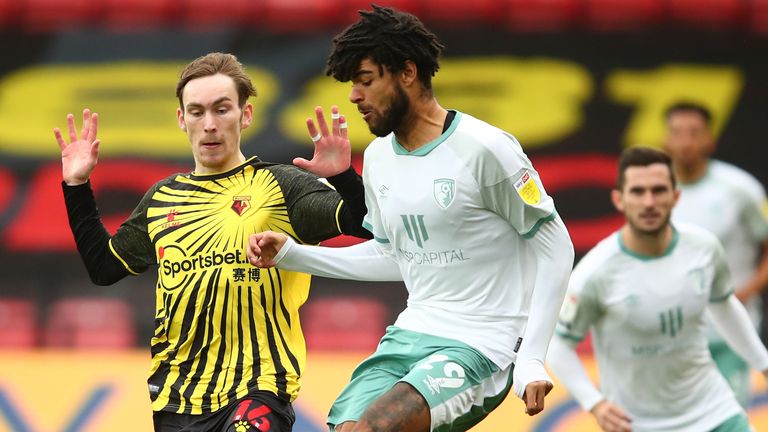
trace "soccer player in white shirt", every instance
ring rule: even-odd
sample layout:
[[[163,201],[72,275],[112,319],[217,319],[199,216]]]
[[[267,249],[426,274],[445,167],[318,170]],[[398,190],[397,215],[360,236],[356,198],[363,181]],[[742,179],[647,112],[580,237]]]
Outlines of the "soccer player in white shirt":
[[[768,205],[764,188],[753,176],[736,166],[710,158],[715,149],[715,142],[711,130],[711,114],[703,105],[687,102],[679,102],[669,107],[665,113],[667,132],[665,147],[672,159],[681,192],[681,196],[672,213],[672,220],[694,224],[714,233],[723,245],[734,285],[736,297],[744,303],[757,329],[759,329],[762,312],[761,292],[768,284]],[[748,407],[752,395],[751,390],[749,368],[745,361],[731,350],[713,326],[709,324],[707,333],[710,351],[716,363],[743,406]]]
[[[499,405],[514,384],[515,394],[524,400],[529,416],[544,410],[544,398],[553,386],[543,364],[573,263],[573,247],[566,230],[536,172],[514,137],[469,115],[440,107],[430,85],[443,47],[415,16],[374,5],[372,11],[361,12],[361,19],[336,37],[326,72],[338,80],[353,82],[350,97],[377,138],[365,150],[364,179],[368,212],[364,224],[374,235],[374,240],[347,248],[304,247],[283,236],[268,232],[251,236],[248,255],[254,265],[287,268],[323,276],[362,280],[403,280],[409,292],[407,307],[387,331],[375,353],[356,368],[349,383],[332,407],[327,421],[334,431],[466,431]],[[320,124],[323,137],[329,132]]]
[[[669,156],[650,148],[631,148],[624,151],[619,162],[619,181],[611,196],[615,207],[625,215],[626,223],[620,230],[598,243],[578,264],[571,275],[568,292],[547,359],[549,366],[583,408],[592,413],[603,430],[614,432],[666,431],[671,432],[749,432],[750,428],[746,414],[715,365],[708,351],[705,333],[705,314],[709,315],[732,347],[756,369],[768,374],[768,355],[749,319],[747,312],[734,295],[723,250],[716,237],[704,229],[691,225],[670,223],[670,215],[679,196]],[[601,384],[600,390],[591,382],[575,350],[575,346],[591,328]]]

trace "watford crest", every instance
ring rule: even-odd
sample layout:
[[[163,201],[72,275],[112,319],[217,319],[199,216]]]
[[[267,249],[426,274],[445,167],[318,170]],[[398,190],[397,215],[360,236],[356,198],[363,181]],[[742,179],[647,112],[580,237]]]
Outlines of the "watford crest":
[[[233,203],[230,208],[238,215],[241,216],[251,207],[250,202],[251,196],[234,196],[233,199]]]

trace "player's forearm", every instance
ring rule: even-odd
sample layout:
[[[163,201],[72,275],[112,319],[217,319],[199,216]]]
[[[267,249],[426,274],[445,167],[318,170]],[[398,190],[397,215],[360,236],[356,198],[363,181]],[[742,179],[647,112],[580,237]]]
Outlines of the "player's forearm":
[[[709,307],[713,321],[729,346],[743,358],[754,369],[761,371],[768,369],[768,351],[762,343],[753,325],[747,312],[741,303],[732,295],[727,300],[717,303],[711,303]]]
[[[327,178],[329,182],[337,191],[342,196],[343,202],[338,217],[341,231],[345,234],[368,239],[373,238],[372,234],[362,226],[363,219],[367,212],[365,201],[365,193],[362,179],[352,167],[346,171],[338,175]]]
[[[99,285],[109,285],[116,282],[129,274],[111,252],[108,245],[110,236],[101,221],[91,187],[89,182],[74,186],[69,186],[62,182],[63,191],[70,225],[77,247],[92,281]]]
[[[543,365],[550,339],[551,340],[566,290],[573,263],[574,255],[572,243],[562,220],[558,217],[542,225],[534,237],[528,240],[532,243],[537,262],[536,266],[537,272],[526,329],[516,363],[516,372],[521,371],[517,376],[522,382],[517,382],[523,387],[530,382],[538,380],[548,380]]]
[[[563,384],[572,396],[585,411],[589,411],[599,402],[604,399],[603,395],[596,387],[591,380],[578,355],[573,347],[559,336],[555,335],[550,343],[547,359],[547,363],[554,374]]]
[[[302,272],[324,277],[340,279],[367,281],[402,281],[402,276],[396,262],[379,248],[373,240],[347,247],[335,248],[301,245],[297,244],[289,238],[275,258],[278,268],[286,270]]]

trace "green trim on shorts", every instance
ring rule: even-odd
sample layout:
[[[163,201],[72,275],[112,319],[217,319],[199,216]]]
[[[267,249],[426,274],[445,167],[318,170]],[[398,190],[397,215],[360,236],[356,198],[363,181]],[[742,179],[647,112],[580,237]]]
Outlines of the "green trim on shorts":
[[[750,425],[748,418],[745,413],[741,413],[731,417],[716,427],[710,432],[752,432],[753,430]]]
[[[512,387],[512,366],[503,372],[480,352],[460,341],[402,329],[394,326],[389,326],[376,351],[356,367],[349,382],[332,406],[327,421],[330,427],[349,421],[358,421],[367,407],[399,382],[406,382],[415,388],[425,398],[432,414],[434,431],[458,431],[465,430],[479,422],[502,402]],[[491,379],[502,380],[505,384],[500,393],[486,396],[481,402],[472,400],[471,396],[488,385]],[[441,425],[434,425],[434,421],[442,421]],[[488,388],[500,388],[496,385]]]
[[[451,424],[446,424],[438,427],[432,432],[456,432],[468,430],[478,424],[484,419],[505,400],[512,388],[513,380],[513,367],[512,365],[508,378],[507,384],[504,391],[498,395],[490,398],[485,398],[482,406],[473,405],[469,412],[453,421]]]

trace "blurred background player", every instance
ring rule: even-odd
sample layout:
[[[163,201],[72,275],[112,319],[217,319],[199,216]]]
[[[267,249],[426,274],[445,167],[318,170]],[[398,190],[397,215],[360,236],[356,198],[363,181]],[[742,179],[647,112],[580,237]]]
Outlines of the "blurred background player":
[[[515,394],[524,400],[529,416],[540,413],[553,383],[542,365],[570,274],[574,253],[570,238],[536,172],[514,136],[464,113],[439,106],[430,83],[439,66],[438,60],[444,46],[415,16],[392,9],[374,6],[372,11],[360,11],[361,18],[334,38],[326,72],[341,82],[352,81],[351,99],[376,137],[365,150],[364,179],[368,212],[364,222],[376,239],[347,249],[303,248],[283,235],[268,233],[252,236],[249,250],[254,264],[264,267],[275,265],[329,277],[362,280],[404,280],[409,292],[408,305],[386,332],[375,353],[358,366],[346,388],[334,402],[327,421],[334,431],[464,431],[478,423],[502,402],[514,382]],[[284,244],[278,260],[272,260]]]
[[[629,148],[620,155],[617,185],[611,196],[615,207],[624,214],[626,223],[620,230],[598,243],[575,267],[547,360],[550,367],[583,409],[592,413],[603,430],[613,432],[645,431],[692,432],[710,431],[749,432],[750,428],[746,414],[709,355],[705,333],[705,316],[707,311],[730,345],[756,369],[768,375],[768,355],[743,306],[734,295],[723,250],[716,237],[704,229],[690,225],[670,223],[670,216],[678,197],[670,157],[651,148]],[[591,381],[574,348],[591,328],[601,384],[599,391]]]
[[[680,198],[672,213],[673,220],[697,225],[714,233],[722,243],[735,288],[735,295],[747,308],[755,326],[759,331],[762,314],[761,293],[768,284],[768,216],[766,212],[766,196],[764,188],[752,175],[733,165],[711,158],[716,146],[711,123],[711,115],[708,109],[701,105],[688,102],[680,102],[670,106],[665,112],[666,130],[665,148],[671,157],[681,192]],[[709,347],[715,361],[744,408],[748,407],[752,396],[749,365],[731,349],[711,324],[708,328]]]
[[[62,152],[63,189],[71,226],[80,253],[94,283],[105,286],[158,265],[156,296],[156,330],[151,342],[152,366],[148,381],[155,431],[239,431],[257,430],[290,431],[295,418],[291,403],[296,398],[307,354],[297,312],[308,296],[308,276],[285,271],[260,272],[248,264],[244,248],[249,234],[269,228],[277,230],[301,242],[315,243],[345,233],[371,238],[360,225],[365,211],[361,180],[342,158],[336,178],[329,179],[342,190],[348,190],[353,204],[346,204],[338,193],[314,176],[292,166],[267,163],[253,157],[246,159],[240,148],[241,131],[250,125],[253,108],[247,99],[256,92],[240,62],[232,54],[212,53],[194,60],[182,72],[177,87],[179,127],[187,133],[195,164],[194,171],[164,178],[149,190],[131,215],[111,238],[101,222],[88,178],[98,162],[99,142],[97,138],[98,115],[84,109],[82,129],[78,137],[72,114],[67,117],[69,144],[58,129],[53,130]],[[322,133],[311,135],[321,149],[327,139],[347,140],[342,118],[334,107],[332,139],[321,111],[316,111]],[[329,174],[334,169],[318,157],[305,163]]]

